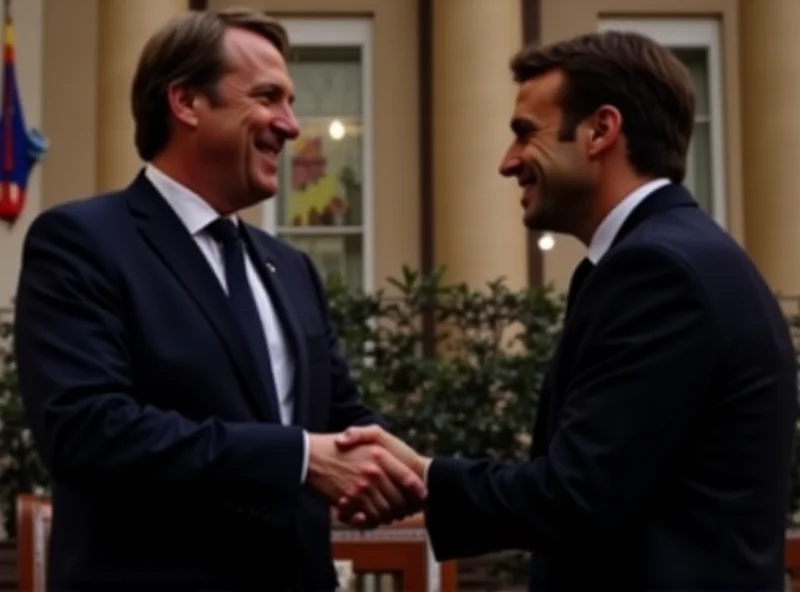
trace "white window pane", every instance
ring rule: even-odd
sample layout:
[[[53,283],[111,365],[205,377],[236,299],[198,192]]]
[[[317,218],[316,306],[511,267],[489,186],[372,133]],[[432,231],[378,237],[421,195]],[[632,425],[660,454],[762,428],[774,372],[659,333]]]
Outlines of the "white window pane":
[[[708,56],[708,52],[707,48],[682,48],[672,50],[676,55],[688,68],[692,78],[697,100],[696,112],[699,117],[710,116],[709,85]]]
[[[301,118],[326,116],[331,117],[361,116],[363,112],[362,99],[362,66],[361,49],[357,46],[299,46],[291,49],[287,60],[289,71],[295,86],[296,96],[295,111]]]
[[[363,169],[362,90],[361,53],[358,47],[294,47],[289,57],[289,70],[295,85],[297,99],[295,109],[301,124],[301,136],[286,148],[281,168],[281,186],[277,206],[277,224],[279,232],[281,227],[302,226],[361,226],[363,222],[363,202],[362,189]]]
[[[687,173],[683,183],[695,196],[700,205],[721,224],[725,225],[725,180],[722,127],[724,120],[721,82],[724,72],[720,57],[721,51],[720,29],[723,24],[716,18],[677,18],[655,17],[649,18],[602,19],[598,25],[601,31],[617,30],[636,31],[653,39],[672,50],[677,57],[687,66],[694,86],[696,101],[695,129],[687,157]]]
[[[685,63],[691,74],[697,100],[696,116],[693,136],[687,159],[687,173],[684,184],[705,211],[713,216],[713,193],[712,148],[710,138],[710,118],[714,115],[710,113],[709,90],[708,50],[704,48],[682,48],[673,50],[678,57]]]
[[[308,236],[286,235],[282,238],[299,249],[307,253],[316,265],[321,275],[325,278],[335,275],[343,279],[348,286],[359,288],[364,285],[363,270],[364,266],[363,255],[363,235],[356,234],[354,235],[314,235]]]
[[[687,162],[687,177],[684,184],[694,196],[702,208],[709,214],[713,214],[713,195],[711,161],[710,131],[708,122],[696,122]]]

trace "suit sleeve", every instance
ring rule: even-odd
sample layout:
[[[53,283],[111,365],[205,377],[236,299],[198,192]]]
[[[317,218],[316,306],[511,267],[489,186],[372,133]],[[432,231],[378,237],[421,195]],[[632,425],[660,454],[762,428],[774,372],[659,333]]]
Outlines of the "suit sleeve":
[[[593,283],[603,282],[603,289],[591,290],[591,320],[581,349],[575,352],[574,374],[570,377],[558,425],[545,455],[512,467],[493,462],[435,458],[429,469],[426,520],[434,552],[439,560],[478,555],[508,549],[555,551],[561,545],[636,521],[678,464],[687,436],[708,391],[715,354],[714,328],[698,282],[669,255],[655,250],[614,253],[596,273]]]
[[[365,405],[360,401],[359,390],[351,374],[348,362],[342,352],[337,332],[332,323],[326,294],[322,283],[313,263],[306,254],[302,254],[311,278],[326,328],[327,337],[331,367],[331,408],[328,427],[330,432],[340,432],[351,426],[359,426],[376,424],[386,428],[387,424],[382,416]]]
[[[30,228],[24,244],[15,315],[15,339],[21,394],[42,459],[54,479],[69,484],[109,483],[150,492],[172,487],[187,487],[191,491],[219,488],[251,494],[285,513],[299,496],[303,434],[298,428],[251,423],[235,423],[212,419],[195,422],[173,411],[139,403],[132,395],[131,321],[125,316],[129,306],[120,276],[75,217],[60,208],[41,215]]]

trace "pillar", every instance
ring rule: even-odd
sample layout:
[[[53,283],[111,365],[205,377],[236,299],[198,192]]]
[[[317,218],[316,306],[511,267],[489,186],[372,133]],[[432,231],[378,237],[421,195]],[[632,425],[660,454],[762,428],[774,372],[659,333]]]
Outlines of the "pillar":
[[[508,65],[511,57],[522,45],[520,0],[434,0],[433,5],[432,47],[433,51],[433,131],[434,247],[436,264],[447,266],[446,282],[467,282],[476,288],[503,275],[511,287],[517,289],[527,286],[526,231],[522,220],[523,212],[519,202],[521,191],[514,181],[502,178],[498,172],[501,159],[512,139],[509,123],[513,111],[517,89]]]
[[[149,37],[169,19],[186,11],[188,7],[188,0],[102,0],[99,4],[98,14],[97,139],[97,191],[103,191],[118,188],[129,183],[142,165],[135,150],[133,121],[131,112],[130,93],[133,77],[140,53]]]
[[[743,137],[745,246],[775,291],[788,295],[800,295],[800,270],[796,264],[800,252],[800,115],[797,110],[800,103],[800,36],[800,2],[796,0],[741,0],[741,83],[743,107]]]

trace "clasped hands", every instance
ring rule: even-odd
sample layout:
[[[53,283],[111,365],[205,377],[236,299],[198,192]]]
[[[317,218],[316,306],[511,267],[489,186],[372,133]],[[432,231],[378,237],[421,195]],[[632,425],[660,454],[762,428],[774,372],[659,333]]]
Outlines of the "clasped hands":
[[[307,480],[309,486],[330,500],[337,507],[341,522],[357,528],[373,528],[381,524],[388,524],[411,515],[421,510],[426,494],[424,483],[424,475],[430,460],[420,455],[400,440],[377,426],[352,427],[340,434],[311,434],[309,440],[309,462]]]

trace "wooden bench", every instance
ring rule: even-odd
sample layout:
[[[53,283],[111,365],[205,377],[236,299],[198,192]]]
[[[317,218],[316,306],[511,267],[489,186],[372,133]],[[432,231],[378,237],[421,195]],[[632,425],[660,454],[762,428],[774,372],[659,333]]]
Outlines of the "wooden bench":
[[[790,589],[794,592],[800,592],[800,529],[790,529],[787,533],[785,560],[785,567],[790,585]]]
[[[17,497],[17,563],[18,585],[20,592],[46,592],[46,570],[48,545],[52,512],[49,497],[25,494]]]
[[[454,563],[437,564],[430,554],[422,517],[415,516],[403,522],[363,533],[335,524],[333,532],[333,552],[335,560],[351,561],[358,591],[364,583],[376,592],[457,592],[457,571]],[[20,495],[17,501],[18,511],[18,534],[17,567],[19,590],[23,592],[44,592],[49,534],[52,512],[49,498],[35,495]]]
[[[374,590],[378,592],[456,592],[458,588],[457,566],[455,562],[437,563],[431,553],[422,515],[415,515],[404,521],[388,526],[365,532],[355,531],[334,522],[333,539],[333,553],[336,560],[351,561],[355,579],[352,590]]]

